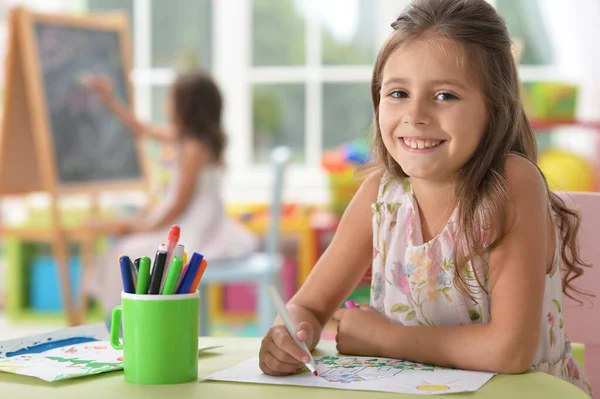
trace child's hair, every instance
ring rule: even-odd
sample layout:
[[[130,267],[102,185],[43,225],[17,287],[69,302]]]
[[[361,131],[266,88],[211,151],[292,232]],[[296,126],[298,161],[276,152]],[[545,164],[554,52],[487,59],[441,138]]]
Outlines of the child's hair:
[[[506,156],[510,153],[516,153],[537,164],[536,140],[521,103],[517,66],[511,51],[511,41],[504,22],[491,5],[484,0],[416,0],[408,6],[392,25],[395,30],[379,52],[373,71],[371,90],[374,109],[373,148],[375,166],[401,179],[407,176],[385,147],[378,122],[382,73],[386,61],[397,48],[426,34],[438,42],[451,44],[464,51],[466,58],[464,64],[474,71],[484,95],[489,118],[487,128],[473,156],[459,171],[459,180],[455,194],[458,201],[459,236],[468,249],[469,253],[455,246],[455,284],[463,294],[472,298],[472,286],[467,282],[465,265],[475,256],[483,257],[497,246],[509,227],[505,222],[506,206],[511,200],[503,172]],[[569,283],[582,274],[585,264],[580,257],[576,240],[581,218],[576,212],[568,208],[562,200],[548,189],[549,200],[556,217],[562,240],[561,255],[565,270],[563,291],[572,298],[566,288],[581,293]],[[485,289],[478,273],[474,273],[479,287]],[[482,237],[480,228],[486,228],[487,243]]]
[[[212,152],[216,161],[221,162],[226,143],[226,137],[223,130],[221,121],[222,107],[222,99],[220,91],[214,81],[208,73],[199,70],[184,73],[178,76],[172,88],[173,106],[177,127],[182,135],[195,138],[207,145]]]

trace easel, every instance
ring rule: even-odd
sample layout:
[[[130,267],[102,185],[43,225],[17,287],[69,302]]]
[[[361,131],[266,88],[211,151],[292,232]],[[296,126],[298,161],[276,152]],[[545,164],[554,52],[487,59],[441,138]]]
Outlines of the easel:
[[[9,43],[6,72],[6,91],[2,132],[0,136],[0,195],[24,195],[35,192],[43,192],[49,195],[50,228],[4,228],[1,233],[24,239],[46,241],[52,243],[54,256],[59,268],[60,282],[67,319],[70,325],[77,325],[83,322],[88,305],[88,295],[86,291],[93,254],[94,234],[83,227],[64,227],[59,205],[62,194],[82,193],[90,195],[93,212],[97,211],[97,197],[100,192],[129,189],[147,191],[147,166],[143,160],[141,143],[136,142],[136,149],[143,173],[143,179],[124,181],[99,181],[65,184],[58,179],[57,162],[49,119],[43,80],[34,32],[34,22],[41,21],[63,26],[115,31],[119,34],[121,55],[129,99],[133,105],[133,90],[127,78],[131,69],[131,55],[127,18],[121,13],[104,14],[100,16],[74,17],[46,14],[32,13],[22,8],[15,8],[10,14]],[[72,240],[82,243],[82,253],[83,275],[81,308],[76,310],[71,294],[68,267],[68,243]]]

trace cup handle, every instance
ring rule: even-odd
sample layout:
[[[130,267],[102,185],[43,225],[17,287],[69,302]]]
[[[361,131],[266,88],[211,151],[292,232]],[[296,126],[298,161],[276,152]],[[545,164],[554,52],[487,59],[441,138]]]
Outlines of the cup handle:
[[[122,307],[121,305],[114,307],[112,314],[111,328],[110,335],[110,342],[112,347],[117,350],[123,350],[123,345],[119,339],[119,335],[121,327],[121,323]]]

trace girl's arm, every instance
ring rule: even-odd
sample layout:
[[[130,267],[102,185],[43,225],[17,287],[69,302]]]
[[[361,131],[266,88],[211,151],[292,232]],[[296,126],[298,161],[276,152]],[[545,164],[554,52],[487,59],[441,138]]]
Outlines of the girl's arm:
[[[287,306],[294,320],[308,322],[311,326],[313,332],[311,342],[307,342],[307,346],[312,350],[317,344],[323,327],[341,303],[355,288],[370,266],[373,252],[372,221],[371,205],[376,201],[381,176],[378,174],[367,177],[348,206],[342,218],[331,243],[318,261],[305,282],[296,294],[289,302]]]
[[[170,206],[162,211],[157,217],[150,216],[141,220],[131,223],[127,232],[142,231],[151,231],[170,226],[185,209],[189,203],[196,188],[198,174],[204,166],[208,163],[210,158],[208,152],[202,144],[196,140],[189,139],[182,145],[182,149],[178,185],[176,188],[175,197]]]
[[[509,230],[498,246],[490,254],[489,284],[491,292],[491,321],[487,324],[479,324],[451,327],[410,327],[379,321],[378,333],[370,338],[373,355],[389,357],[436,365],[504,373],[521,373],[530,368],[539,344],[546,269],[548,263],[547,250],[553,241],[553,226],[549,218],[546,187],[537,168],[527,160],[517,156],[509,156],[506,161],[505,174],[514,206],[506,217]],[[368,312],[348,308],[340,319],[340,331],[351,337],[350,329],[365,322]],[[352,339],[341,339],[338,343],[338,349],[356,352],[359,347]]]
[[[135,135],[145,137],[164,142],[173,142],[177,139],[175,130],[170,127],[157,127],[141,122],[134,114],[131,108],[113,95],[112,85],[108,79],[99,77],[85,79],[85,85],[94,91],[111,112],[116,115],[127,128]]]

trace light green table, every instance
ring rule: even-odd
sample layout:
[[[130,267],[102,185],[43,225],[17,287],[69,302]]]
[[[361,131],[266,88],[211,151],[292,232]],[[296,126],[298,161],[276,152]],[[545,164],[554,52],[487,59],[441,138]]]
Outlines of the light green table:
[[[144,399],[175,397],[180,398],[240,399],[253,398],[283,398],[287,399],[306,398],[309,394],[311,399],[328,398],[352,399],[357,398],[389,398],[400,399],[425,397],[420,395],[402,395],[398,394],[275,385],[265,385],[207,381],[165,386],[146,386],[129,384],[124,382],[122,370],[99,375],[52,383],[48,383],[38,379],[4,373],[0,373],[0,398],[12,399],[37,398],[35,399],[104,398]],[[475,399],[504,399],[508,398],[547,399],[560,398],[583,399],[588,396],[577,387],[544,373],[533,371],[523,375],[496,375],[476,393],[446,395],[440,396],[455,399],[466,398]],[[204,377],[257,355],[260,343],[258,338],[212,338],[201,338],[201,346],[218,345],[224,346],[199,354],[199,378]],[[335,344],[331,341],[322,341],[319,347],[319,354],[335,354]]]

